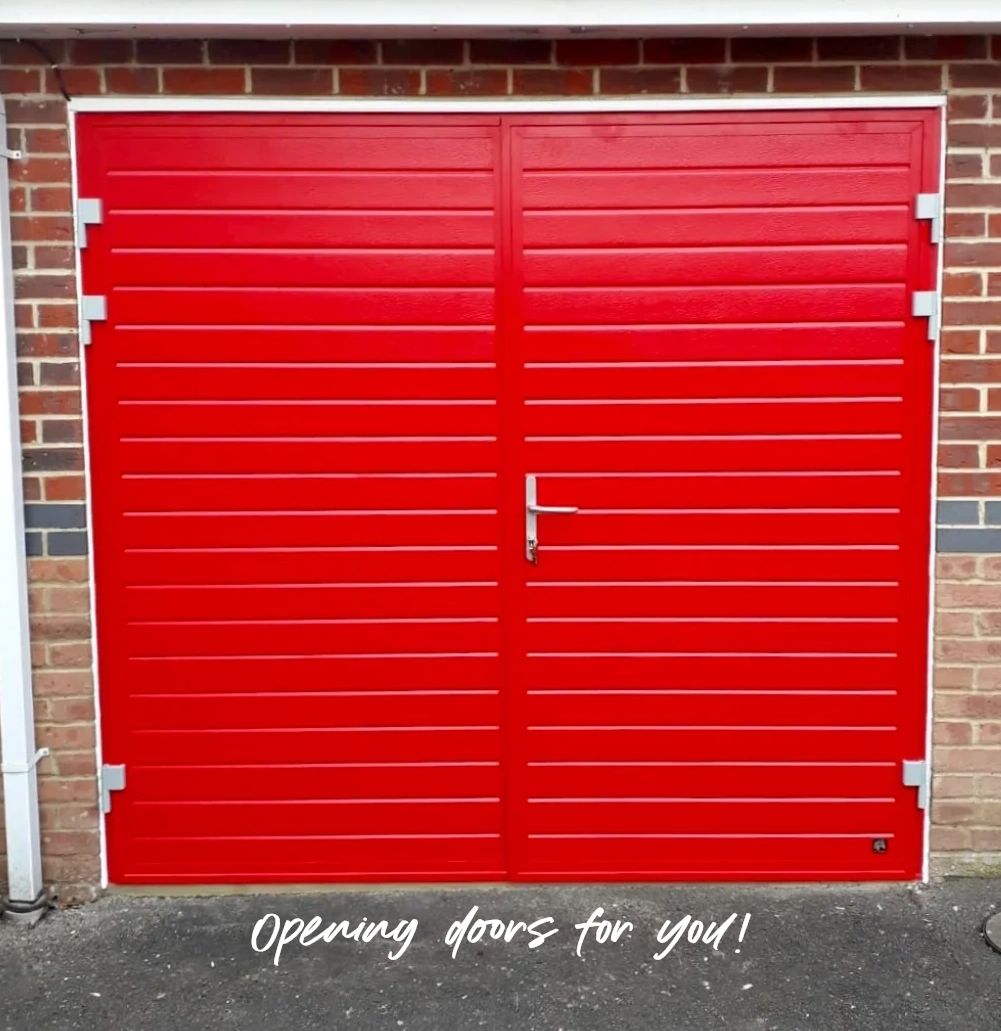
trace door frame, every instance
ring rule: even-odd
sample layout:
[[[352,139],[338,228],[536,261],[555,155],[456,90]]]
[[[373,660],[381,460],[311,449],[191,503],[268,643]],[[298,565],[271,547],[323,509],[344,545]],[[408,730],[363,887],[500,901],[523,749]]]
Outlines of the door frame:
[[[700,98],[677,97],[611,99],[607,98],[534,100],[526,99],[460,100],[417,97],[396,99],[360,98],[157,97],[77,97],[67,101],[72,202],[75,213],[79,196],[76,115],[83,113],[173,113],[494,114],[681,113],[796,110],[917,109],[940,111],[939,178],[936,192],[943,217],[945,212],[946,93],[896,95],[871,94]],[[932,364],[932,420],[930,446],[931,483],[928,570],[928,620],[926,644],[925,761],[929,785],[927,805],[923,813],[921,884],[930,882],[930,823],[931,807],[935,593],[938,422],[939,418],[940,340],[936,340]],[[99,772],[103,761],[99,653],[96,634],[97,590],[94,567],[93,526],[86,365],[81,345],[80,358],[88,575],[92,620],[96,768]],[[108,846],[105,814],[99,817],[101,888],[108,888]],[[74,216],[76,299],[79,312],[83,297],[79,224]],[[939,327],[941,322],[944,251],[943,242],[936,247],[935,266]]]

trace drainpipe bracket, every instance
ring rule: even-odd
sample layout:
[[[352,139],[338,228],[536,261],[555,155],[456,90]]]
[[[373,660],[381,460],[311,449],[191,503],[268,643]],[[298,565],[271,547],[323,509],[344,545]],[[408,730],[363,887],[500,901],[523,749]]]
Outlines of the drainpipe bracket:
[[[0,763],[0,774],[23,774],[28,773],[34,769],[41,760],[50,754],[49,748],[44,747],[37,750],[32,760],[26,763]]]

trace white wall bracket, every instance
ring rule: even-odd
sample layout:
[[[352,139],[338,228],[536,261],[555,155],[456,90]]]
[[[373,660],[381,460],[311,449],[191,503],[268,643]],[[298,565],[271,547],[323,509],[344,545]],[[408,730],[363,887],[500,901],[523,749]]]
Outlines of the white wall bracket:
[[[23,762],[9,762],[0,763],[0,773],[5,774],[25,774],[35,769],[39,762],[50,754],[50,750],[46,747],[38,749],[30,760]]]

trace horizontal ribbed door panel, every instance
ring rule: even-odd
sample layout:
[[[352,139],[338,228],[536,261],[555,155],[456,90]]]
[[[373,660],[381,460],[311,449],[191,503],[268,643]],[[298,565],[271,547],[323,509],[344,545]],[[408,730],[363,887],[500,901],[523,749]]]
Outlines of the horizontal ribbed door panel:
[[[522,561],[518,605],[515,767],[512,771],[513,876],[523,879],[894,879],[920,876],[923,815],[901,777],[901,760],[924,757],[930,482],[931,356],[925,322],[910,316],[911,293],[935,286],[928,228],[914,218],[914,196],[937,187],[936,116],[909,112],[813,113],[519,119],[511,132],[514,253],[507,296],[522,363],[518,384],[522,472],[537,476],[539,505],[578,506],[579,513],[538,516],[538,566]]]
[[[127,790],[116,794],[108,820],[110,877],[115,882],[493,879],[504,875],[501,804],[498,387],[494,330],[498,119],[335,118],[310,116],[85,116],[79,120],[81,194],[103,199],[104,224],[91,227],[82,265],[86,292],[107,295],[109,321],[95,324],[88,379],[105,762],[127,765]]]
[[[894,879],[920,874],[922,819],[900,761],[924,756],[932,376],[925,323],[910,316],[911,292],[934,286],[927,224],[914,220],[914,194],[936,188],[937,115],[889,111],[606,116],[81,115],[79,189],[105,206],[83,252],[84,292],[108,296],[108,321],[95,323],[87,367],[104,760],[128,768],[108,821],[110,877],[116,883],[469,879]],[[538,566],[524,560],[525,475],[537,476],[540,504],[578,506],[577,515],[540,515]]]

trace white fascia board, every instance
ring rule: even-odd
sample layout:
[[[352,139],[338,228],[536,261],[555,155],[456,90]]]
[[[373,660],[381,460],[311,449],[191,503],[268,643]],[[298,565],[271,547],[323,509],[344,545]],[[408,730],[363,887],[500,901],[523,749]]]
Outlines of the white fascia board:
[[[162,0],[145,8],[131,0],[39,0],[31,4],[5,3],[0,11],[0,35],[31,37],[87,34],[133,36],[415,36],[505,35],[519,37],[581,35],[707,35],[721,33],[767,34],[777,32],[803,34],[893,32],[909,33],[982,32],[1001,29],[1001,4],[996,0],[842,0],[837,4],[792,0],[668,0],[518,0],[468,0],[462,5],[450,0],[340,0],[334,4],[313,0],[288,0],[276,5],[273,0]]]

